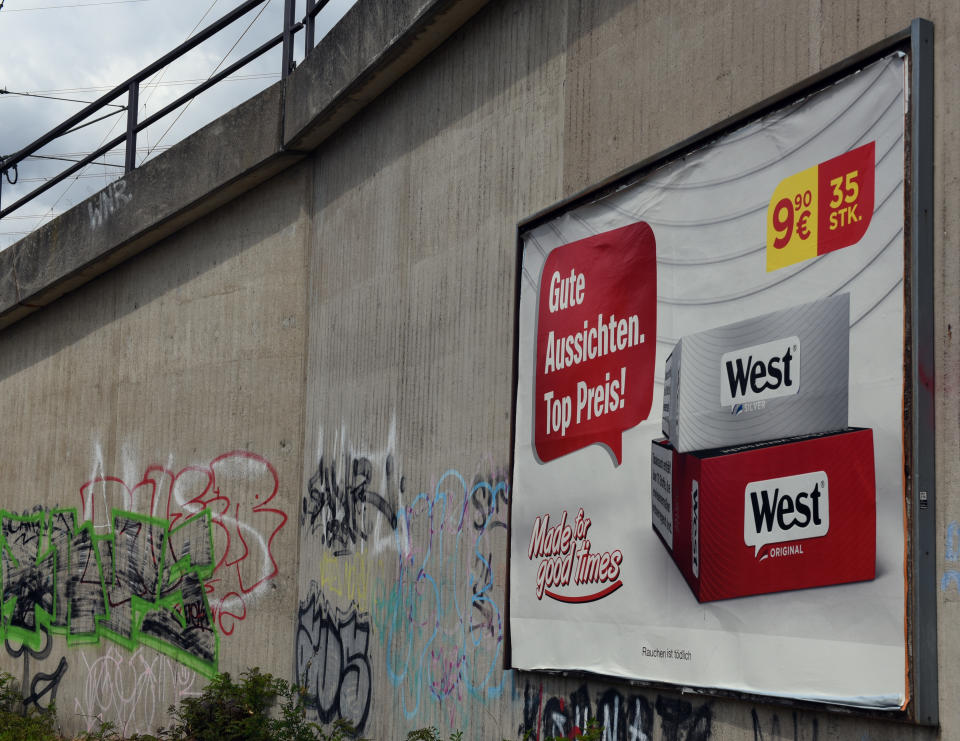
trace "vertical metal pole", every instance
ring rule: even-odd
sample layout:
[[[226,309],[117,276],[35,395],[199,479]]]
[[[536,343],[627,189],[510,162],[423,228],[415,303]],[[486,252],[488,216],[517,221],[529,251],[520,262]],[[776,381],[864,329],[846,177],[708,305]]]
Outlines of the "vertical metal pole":
[[[315,17],[312,11],[316,5],[316,0],[306,0],[305,27],[304,58],[306,57],[313,48],[315,39]]]
[[[911,25],[910,80],[910,159],[911,177],[910,210],[912,359],[912,501],[913,571],[912,575],[913,703],[916,722],[938,725],[937,558],[935,453],[935,378],[934,323],[936,318],[934,263],[934,149],[933,25],[929,20],[915,19]]]
[[[293,69],[293,27],[295,24],[295,0],[285,0],[284,12],[282,58],[282,67],[281,78],[285,79]]]
[[[128,172],[136,168],[137,119],[139,83],[136,79],[130,82],[128,90],[127,117],[126,147],[125,164],[125,172]]]

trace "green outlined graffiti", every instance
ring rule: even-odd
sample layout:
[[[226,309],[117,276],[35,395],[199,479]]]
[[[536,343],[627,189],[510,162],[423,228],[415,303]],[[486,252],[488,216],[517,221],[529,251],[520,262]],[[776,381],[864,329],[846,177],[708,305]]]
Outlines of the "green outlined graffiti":
[[[219,638],[203,585],[215,568],[211,513],[205,509],[171,527],[168,521],[118,509],[111,510],[111,533],[97,534],[91,521],[78,524],[76,509],[58,509],[22,515],[0,510],[0,565],[2,580],[0,638],[15,640],[38,651],[44,640],[43,630],[66,636],[69,646],[108,639],[132,651],[139,645],[149,646],[207,677],[215,676],[218,666]]]
[[[54,575],[57,555],[56,551],[49,547],[41,549],[41,540],[46,533],[46,513],[17,516],[2,512],[2,527],[0,531],[0,566],[3,578],[2,607],[2,621],[4,637],[19,641],[38,651],[44,640],[39,628],[54,611]]]

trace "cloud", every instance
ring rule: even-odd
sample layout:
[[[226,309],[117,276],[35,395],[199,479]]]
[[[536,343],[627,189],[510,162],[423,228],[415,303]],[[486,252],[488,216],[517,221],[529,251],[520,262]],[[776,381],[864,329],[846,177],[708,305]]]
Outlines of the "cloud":
[[[150,0],[109,5],[79,7],[80,0],[6,0],[0,12],[0,87],[16,92],[27,92],[92,101],[182,43],[202,19],[201,30],[233,9],[240,0]],[[269,0],[154,76],[140,91],[138,117],[150,115],[211,75],[218,64],[229,65],[282,30],[283,0]],[[186,110],[176,111],[138,135],[138,163],[149,153],[153,156],[279,79],[281,50],[279,46],[229,79],[198,97]],[[61,212],[100,189],[123,172],[120,168],[94,165],[62,182],[0,222],[0,250],[42,224],[45,219],[23,217]],[[12,155],[82,108],[83,104],[17,96],[0,94],[0,155]],[[126,123],[124,112],[50,143],[42,152],[53,156],[87,154],[108,139],[123,133]],[[11,185],[4,181],[0,190],[0,204],[7,206],[70,163],[30,158],[18,168],[19,183]],[[332,0],[318,18],[318,39],[357,0]],[[123,164],[122,148],[105,159],[116,164]],[[296,39],[296,59],[303,57],[303,33]],[[305,2],[297,2],[297,17],[303,17]],[[63,7],[41,10],[26,9],[58,5]],[[126,105],[124,96],[114,102]]]

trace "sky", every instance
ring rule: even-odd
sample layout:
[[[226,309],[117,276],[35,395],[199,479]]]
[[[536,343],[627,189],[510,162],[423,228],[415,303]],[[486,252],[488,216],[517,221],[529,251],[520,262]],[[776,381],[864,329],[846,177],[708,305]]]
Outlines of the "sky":
[[[0,134],[0,156],[13,154],[139,71],[241,4],[241,0],[1,0],[0,5],[0,91]],[[138,118],[143,119],[282,31],[283,0],[269,0],[152,77],[139,90]],[[281,49],[279,45],[253,63],[138,134],[138,166],[281,78]],[[123,146],[37,197],[0,221],[0,251],[123,174]],[[53,141],[39,153],[48,156],[79,159],[126,130],[126,113],[118,108],[105,108],[87,120],[113,112],[117,114]],[[19,165],[16,185],[4,179],[0,188],[0,206],[7,206],[71,164],[60,160],[30,158]],[[353,5],[356,0],[331,0],[317,17],[317,41]],[[303,60],[303,32],[295,40],[295,60]],[[296,0],[296,19],[304,17],[306,0]],[[126,95],[113,102],[126,106]]]

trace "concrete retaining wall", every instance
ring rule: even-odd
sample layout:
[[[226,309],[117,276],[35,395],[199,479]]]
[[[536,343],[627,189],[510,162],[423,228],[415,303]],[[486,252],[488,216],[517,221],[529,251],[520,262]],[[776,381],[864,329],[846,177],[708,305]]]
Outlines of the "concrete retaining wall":
[[[204,674],[253,666],[308,682],[314,718],[348,717],[371,739],[402,739],[408,730],[432,725],[471,739],[542,738],[598,715],[615,739],[960,739],[953,660],[959,658],[957,557],[960,510],[960,351],[952,336],[960,318],[957,202],[960,197],[960,135],[952,114],[960,103],[960,9],[946,3],[700,3],[550,0],[361,2],[286,83],[259,96],[1,255],[0,395],[5,452],[0,467],[11,542],[28,555],[34,542],[72,555],[56,564],[57,585],[74,584],[70,611],[47,620],[47,628],[10,633],[0,661],[45,706],[54,695],[65,729],[89,728],[98,713],[130,734],[163,723],[166,706],[204,686]],[[936,30],[936,385],[938,398],[939,665],[941,729],[921,728],[880,719],[671,692],[608,681],[516,672],[505,668],[507,562],[516,228],[518,221],[753,104],[904,28],[918,15],[932,19]],[[206,589],[214,620],[177,629],[133,599],[138,579],[175,581],[155,560],[164,542],[167,561],[190,553],[192,567],[183,584]],[[126,569],[110,588],[111,618],[97,623],[89,597],[113,548]],[[69,531],[64,508],[92,525]],[[196,534],[209,511],[213,546]],[[490,585],[483,603],[470,603],[479,584]],[[38,533],[34,511],[51,513]],[[173,172],[193,172],[176,190]],[[414,583],[428,573],[436,590]]]

